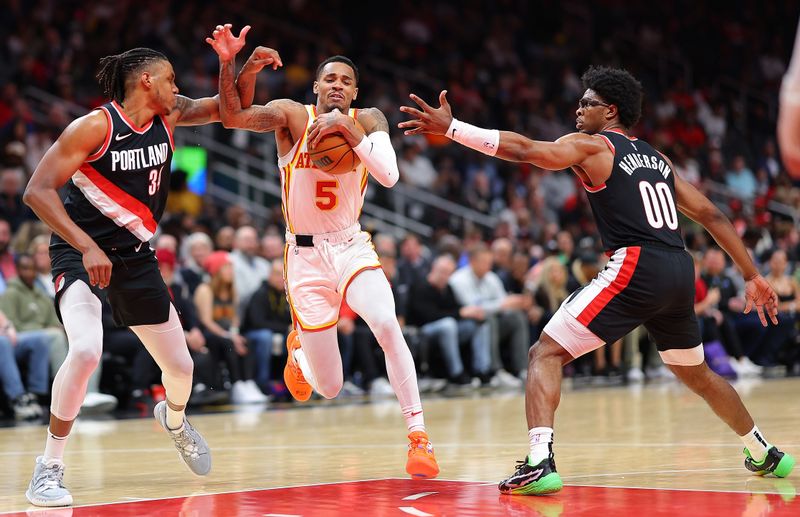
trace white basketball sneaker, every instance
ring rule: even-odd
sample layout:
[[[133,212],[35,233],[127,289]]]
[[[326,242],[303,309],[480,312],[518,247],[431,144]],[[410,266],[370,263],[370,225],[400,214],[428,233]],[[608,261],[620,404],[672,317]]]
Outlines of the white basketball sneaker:
[[[183,430],[179,433],[174,433],[167,426],[166,419],[167,401],[161,401],[154,407],[154,415],[157,420],[173,440],[176,448],[182,459],[192,472],[197,475],[203,476],[208,474],[211,468],[211,456],[209,448],[205,440],[196,429],[195,430],[184,416],[183,425]]]
[[[62,461],[56,460],[51,460],[45,463],[43,456],[36,457],[36,463],[34,472],[28,488],[25,494],[29,502],[34,505],[44,507],[52,507],[69,506],[73,504],[73,499],[70,493],[63,485],[63,479],[65,467]]]

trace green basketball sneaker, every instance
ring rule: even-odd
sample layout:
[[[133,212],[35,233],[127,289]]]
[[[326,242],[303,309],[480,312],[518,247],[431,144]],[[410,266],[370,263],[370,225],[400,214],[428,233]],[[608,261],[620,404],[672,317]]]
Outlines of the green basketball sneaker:
[[[743,451],[746,456],[744,462],[744,466],[749,470],[760,476],[771,473],[780,478],[787,477],[791,472],[795,464],[795,459],[790,455],[779,451],[776,447],[772,446],[768,451],[766,457],[760,462],[755,462],[746,447]]]
[[[499,489],[503,494],[522,495],[543,495],[558,492],[563,488],[563,482],[557,472],[552,449],[549,456],[535,465],[530,465],[528,456],[522,461],[517,462],[516,471],[513,475],[499,484]]]

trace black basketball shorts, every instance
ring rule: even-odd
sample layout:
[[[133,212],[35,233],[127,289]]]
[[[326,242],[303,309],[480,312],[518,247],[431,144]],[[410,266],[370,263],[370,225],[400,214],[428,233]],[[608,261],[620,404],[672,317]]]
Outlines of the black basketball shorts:
[[[570,295],[544,330],[575,357],[621,338],[640,325],[644,325],[654,340],[665,361],[674,364],[699,364],[702,360],[702,344],[697,319],[694,312],[694,265],[691,257],[685,250],[658,246],[631,246],[616,250],[603,270],[588,284]],[[681,356],[673,361],[667,360],[673,356]],[[682,352],[691,350],[691,357]]]
[[[109,285],[105,291],[116,324],[123,326],[150,325],[159,324],[167,321],[169,317],[171,297],[158,269],[158,263],[154,253],[146,242],[139,247],[115,248],[104,250],[113,265]],[[53,276],[56,290],[55,305],[59,319],[63,321],[59,305],[61,296],[71,284],[78,280],[83,280],[102,301],[103,296],[98,287],[90,285],[88,274],[83,265],[81,253],[67,245],[55,245],[50,248]]]

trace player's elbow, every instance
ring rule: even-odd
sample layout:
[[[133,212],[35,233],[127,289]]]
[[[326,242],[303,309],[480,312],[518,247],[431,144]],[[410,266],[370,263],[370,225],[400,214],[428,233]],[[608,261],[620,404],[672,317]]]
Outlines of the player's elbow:
[[[31,208],[35,210],[36,207],[40,198],[40,190],[33,184],[29,183],[25,189],[22,199],[25,204]]]

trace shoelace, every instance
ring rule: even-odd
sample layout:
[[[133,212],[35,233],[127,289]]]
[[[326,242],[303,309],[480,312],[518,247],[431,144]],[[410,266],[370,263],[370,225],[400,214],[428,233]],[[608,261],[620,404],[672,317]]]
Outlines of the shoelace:
[[[57,488],[63,488],[63,480],[64,468],[58,465],[52,465],[50,466],[45,466],[44,471],[44,478],[39,482],[40,486],[43,486],[48,489]]]
[[[199,457],[198,448],[195,441],[189,434],[186,427],[182,432],[174,436],[174,440],[176,445],[185,456],[195,458]],[[183,425],[188,426],[188,422]]]
[[[429,440],[423,437],[412,439],[409,445],[409,450],[411,451],[416,449],[425,451],[426,453],[428,450]]]
[[[516,462],[516,466],[515,468],[516,470],[515,475],[520,474],[523,469],[527,466],[528,466],[527,458],[524,459]]]

